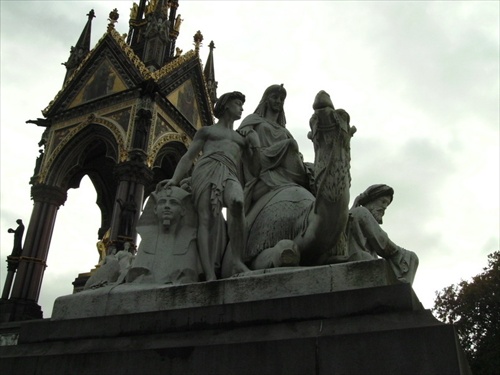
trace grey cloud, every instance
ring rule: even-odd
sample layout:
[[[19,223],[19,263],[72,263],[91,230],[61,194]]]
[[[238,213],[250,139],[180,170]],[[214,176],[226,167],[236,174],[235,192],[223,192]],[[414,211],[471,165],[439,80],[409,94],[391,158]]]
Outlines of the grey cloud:
[[[498,237],[492,236],[486,239],[485,238],[484,244],[480,247],[481,251],[481,253],[485,254],[489,254],[495,251],[500,251],[500,246]]]
[[[489,24],[491,28],[482,27],[475,22],[467,22],[468,14],[463,12],[459,7],[446,8],[446,16],[452,20],[444,24],[442,9],[437,9],[432,2],[398,3],[381,7],[372,6],[374,11],[380,19],[384,19],[385,27],[370,22],[373,29],[370,37],[374,40],[371,50],[374,63],[378,66],[380,73],[378,79],[385,85],[395,85],[401,90],[407,101],[415,102],[422,110],[443,119],[442,126],[451,126],[459,120],[463,112],[474,108],[477,116],[490,120],[490,124],[498,121],[498,65],[499,47],[498,34],[488,33],[492,28],[498,30],[498,19],[488,18],[480,21]],[[475,15],[471,11],[470,18]],[[455,26],[460,21],[460,27]]]

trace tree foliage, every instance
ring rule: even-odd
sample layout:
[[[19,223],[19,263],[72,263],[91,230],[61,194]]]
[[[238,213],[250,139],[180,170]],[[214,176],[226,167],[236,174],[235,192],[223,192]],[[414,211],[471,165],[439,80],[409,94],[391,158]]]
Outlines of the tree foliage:
[[[477,375],[488,374],[500,374],[500,250],[488,255],[488,266],[470,281],[462,281],[458,284],[449,286],[437,293],[433,311],[437,318],[445,323],[454,324],[462,347],[466,353],[472,372]]]

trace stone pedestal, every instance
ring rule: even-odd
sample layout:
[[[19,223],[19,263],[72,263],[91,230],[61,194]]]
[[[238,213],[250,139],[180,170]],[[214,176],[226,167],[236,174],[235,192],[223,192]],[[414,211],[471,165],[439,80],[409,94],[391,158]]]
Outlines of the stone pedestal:
[[[408,284],[399,284],[394,281],[383,260],[294,270],[284,270],[213,282],[171,287],[165,286],[150,288],[132,285],[127,293],[123,286],[80,293],[58,299],[54,308],[54,316],[51,320],[22,322],[17,346],[0,346],[0,371],[7,374],[65,374],[121,373],[162,374],[409,374],[470,374],[452,327],[438,322],[428,310],[424,310]],[[78,310],[76,296],[82,296]]]
[[[84,290],[84,288],[85,284],[90,277],[93,270],[91,272],[81,273],[78,274],[78,275],[72,283],[74,287],[73,290],[73,294],[79,293],[80,292]]]

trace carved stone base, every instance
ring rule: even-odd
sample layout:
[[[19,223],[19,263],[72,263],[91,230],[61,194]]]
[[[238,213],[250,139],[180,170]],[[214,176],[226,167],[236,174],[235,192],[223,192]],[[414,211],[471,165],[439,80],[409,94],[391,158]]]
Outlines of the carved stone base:
[[[297,267],[281,268],[253,271],[227,279],[210,282],[187,284],[179,286],[170,285],[128,284],[105,286],[98,289],[83,291],[77,294],[60,297],[55,301],[52,317],[53,320],[83,318],[132,313],[148,312],[226,304],[314,294],[390,285],[398,283],[384,259],[314,267]]]
[[[169,297],[163,301],[165,293],[156,293],[157,304],[166,306],[158,311],[135,313],[122,311],[117,315],[97,316],[85,318],[50,320],[22,323],[18,345],[0,347],[0,373],[61,373],[84,374],[94,373],[195,374],[330,374],[338,373],[362,374],[441,374],[446,373],[469,374],[468,366],[457,343],[454,328],[437,321],[428,310],[424,310],[409,285],[388,282],[384,285],[358,285],[359,280],[371,279],[366,274],[374,264],[378,266],[380,262],[352,263],[342,288],[336,286],[334,269],[339,265],[292,272],[285,271],[244,278],[188,285],[170,288]],[[194,285],[204,289],[205,301],[220,301],[216,303],[189,302],[186,298]],[[306,290],[317,289],[311,293],[301,291],[300,285],[305,282],[307,272],[310,280]],[[58,305],[59,317],[63,315],[63,305]],[[330,290],[319,291],[326,284]],[[330,282],[321,278],[325,273]],[[281,281],[273,285],[268,281]],[[106,299],[104,292],[99,298]],[[109,299],[107,303],[117,302]]]
[[[37,319],[43,319],[43,314],[40,305],[32,301],[12,300],[0,300],[0,323]]]

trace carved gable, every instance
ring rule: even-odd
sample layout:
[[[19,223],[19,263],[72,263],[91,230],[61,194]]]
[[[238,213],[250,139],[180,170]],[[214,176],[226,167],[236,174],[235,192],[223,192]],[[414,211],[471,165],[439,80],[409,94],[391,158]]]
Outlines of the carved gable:
[[[146,79],[150,78],[150,74],[141,61],[137,58],[116,31],[104,35],[93,50],[87,55],[53,100],[43,112],[45,116],[52,116],[107,97],[136,88]]]

